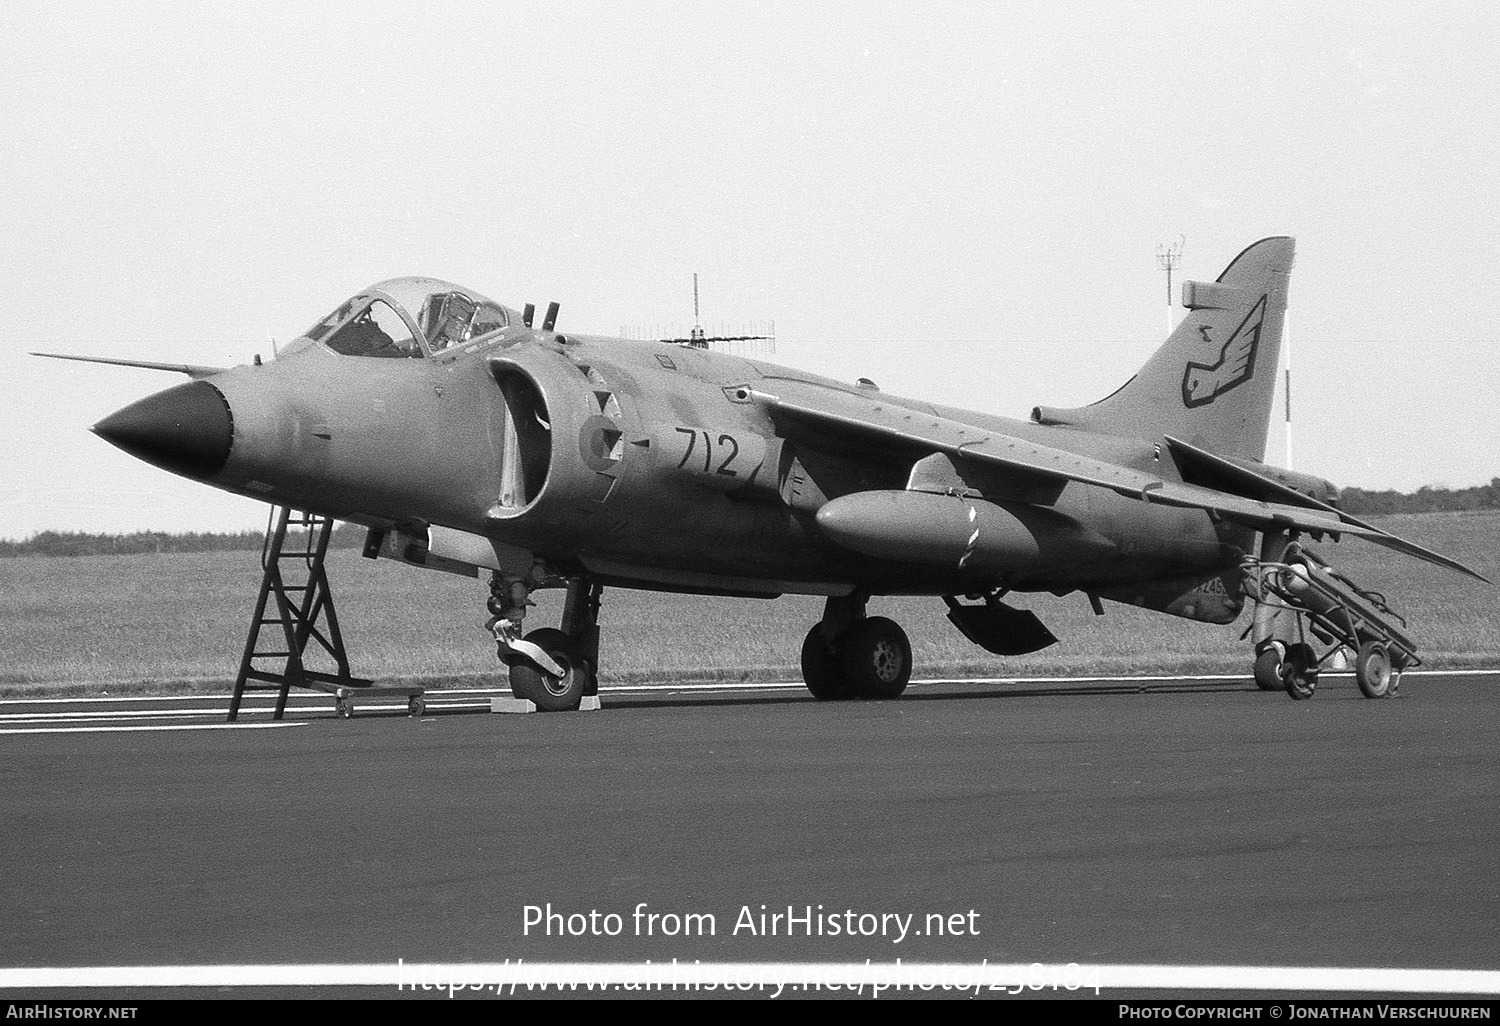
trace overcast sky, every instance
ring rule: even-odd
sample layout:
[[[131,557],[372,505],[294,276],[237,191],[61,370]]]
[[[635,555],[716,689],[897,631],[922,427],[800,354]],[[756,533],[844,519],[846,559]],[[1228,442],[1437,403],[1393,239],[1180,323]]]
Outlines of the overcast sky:
[[[462,282],[513,306],[559,300],[564,330],[691,324],[691,273],[702,274],[705,323],[775,320],[783,355],[845,378],[884,371],[886,389],[1019,415],[1077,382],[1110,390],[1163,334],[1166,296],[1155,248],[1184,236],[1183,274],[1212,279],[1243,246],[1272,233],[1298,237],[1289,315],[1308,426],[1295,430],[1299,466],[1365,487],[1479,483],[1499,474],[1494,358],[1492,344],[1500,265],[1500,88],[1493,68],[1500,16],[1487,4],[744,4],[58,5],[17,2],[0,6],[0,227],[0,436],[12,452],[0,464],[0,537],[45,529],[199,529],[257,525],[259,511],[129,460],[83,430],[105,413],[180,378],[27,360],[22,343],[66,341],[89,353],[162,353],[120,342],[220,341],[218,362],[233,363],[297,334],[347,295],[380,278],[417,272]],[[933,347],[938,341],[1126,342],[1126,346]],[[1316,342],[1389,342],[1336,359],[1311,353]],[[903,347],[800,346],[845,341],[895,341]]]

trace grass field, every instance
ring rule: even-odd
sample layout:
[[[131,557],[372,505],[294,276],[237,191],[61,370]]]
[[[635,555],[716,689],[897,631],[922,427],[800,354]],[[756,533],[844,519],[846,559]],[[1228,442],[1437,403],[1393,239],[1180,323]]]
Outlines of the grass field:
[[[234,679],[259,578],[258,552],[0,559],[0,695],[227,689]],[[874,599],[870,610],[900,621],[912,638],[917,675],[976,673],[991,675],[1249,671],[1248,643],[1238,640],[1249,614],[1233,625],[1216,628],[1106,602],[1104,617],[1094,617],[1084,596],[1013,596],[1014,603],[1036,610],[1062,643],[1027,657],[999,658],[969,644],[946,620],[941,599]],[[769,601],[672,596],[614,589],[604,595],[602,681],[794,679],[802,637],[821,612],[821,599],[796,595]],[[329,558],[329,572],[356,675],[473,685],[497,683],[502,677],[484,626],[487,587],[480,582],[339,552]],[[1383,591],[1410,623],[1426,667],[1451,668],[1500,665],[1500,590],[1353,539],[1317,550],[1361,585]],[[1468,563],[1493,580],[1500,580],[1500,512],[1398,516],[1379,521],[1388,529]],[[543,592],[527,626],[556,626],[561,606],[561,592]]]

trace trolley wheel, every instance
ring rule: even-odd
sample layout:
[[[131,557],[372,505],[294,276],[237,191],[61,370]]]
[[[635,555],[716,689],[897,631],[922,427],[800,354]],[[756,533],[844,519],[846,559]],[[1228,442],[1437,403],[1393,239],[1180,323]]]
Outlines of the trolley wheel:
[[[425,702],[423,696],[413,696],[409,699],[408,706],[408,713],[410,717],[418,718],[422,716],[425,710]]]
[[[352,699],[346,698],[336,698],[335,709],[337,717],[347,719],[352,717],[354,708]]]
[[[1279,691],[1284,689],[1282,674],[1283,655],[1278,644],[1270,644],[1257,655],[1254,664],[1254,681],[1261,690],[1270,691]]]
[[[1316,657],[1311,647],[1303,642],[1289,646],[1281,670],[1285,690],[1295,700],[1304,700],[1312,697],[1316,688],[1319,672]]]
[[[1386,697],[1391,693],[1395,676],[1390,655],[1385,645],[1374,639],[1360,644],[1355,663],[1355,675],[1359,688],[1366,698],[1374,699]]]

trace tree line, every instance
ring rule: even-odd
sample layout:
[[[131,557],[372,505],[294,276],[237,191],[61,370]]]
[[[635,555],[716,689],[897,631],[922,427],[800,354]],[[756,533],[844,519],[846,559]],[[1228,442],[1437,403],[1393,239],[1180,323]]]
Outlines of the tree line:
[[[1424,486],[1413,493],[1403,493],[1392,490],[1372,491],[1351,487],[1340,489],[1340,507],[1355,516],[1405,513],[1454,512],[1500,509],[1500,477],[1495,477],[1488,484],[1461,489]]]
[[[23,541],[0,540],[0,557],[38,556],[59,557],[101,555],[260,550],[264,541],[264,532],[247,530],[227,533],[205,532],[171,533],[152,531],[118,534],[42,531]],[[335,525],[330,541],[330,548],[357,548],[363,546],[366,529],[356,525],[340,523]]]
[[[159,532],[139,532],[120,534],[42,531],[23,541],[0,540],[0,558],[24,556],[69,556],[185,552],[260,550],[264,540],[263,532],[248,530],[228,533],[198,532],[173,533]],[[1409,494],[1393,490],[1375,491],[1348,486],[1340,491],[1340,508],[1355,516],[1440,512],[1459,512],[1500,509],[1500,477],[1495,477],[1489,484],[1460,489],[1424,486]],[[359,548],[364,544],[365,528],[341,522],[336,525],[329,546],[337,548]]]

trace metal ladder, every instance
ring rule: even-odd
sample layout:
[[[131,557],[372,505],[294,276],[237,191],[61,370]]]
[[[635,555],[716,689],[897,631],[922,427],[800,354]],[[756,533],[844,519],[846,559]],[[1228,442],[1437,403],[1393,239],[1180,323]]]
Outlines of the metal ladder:
[[[273,719],[282,720],[290,689],[295,686],[337,694],[340,714],[346,716],[345,689],[371,687],[371,681],[352,677],[324,565],[333,525],[332,518],[273,505],[261,556],[263,576],[228,713],[228,722],[236,721],[246,692],[274,692],[277,696]],[[337,665],[337,674],[307,669],[303,658],[309,641],[315,641]],[[282,660],[279,670],[263,669],[256,661]],[[287,547],[288,528],[302,532],[301,539]],[[264,627],[280,627],[262,638]]]

